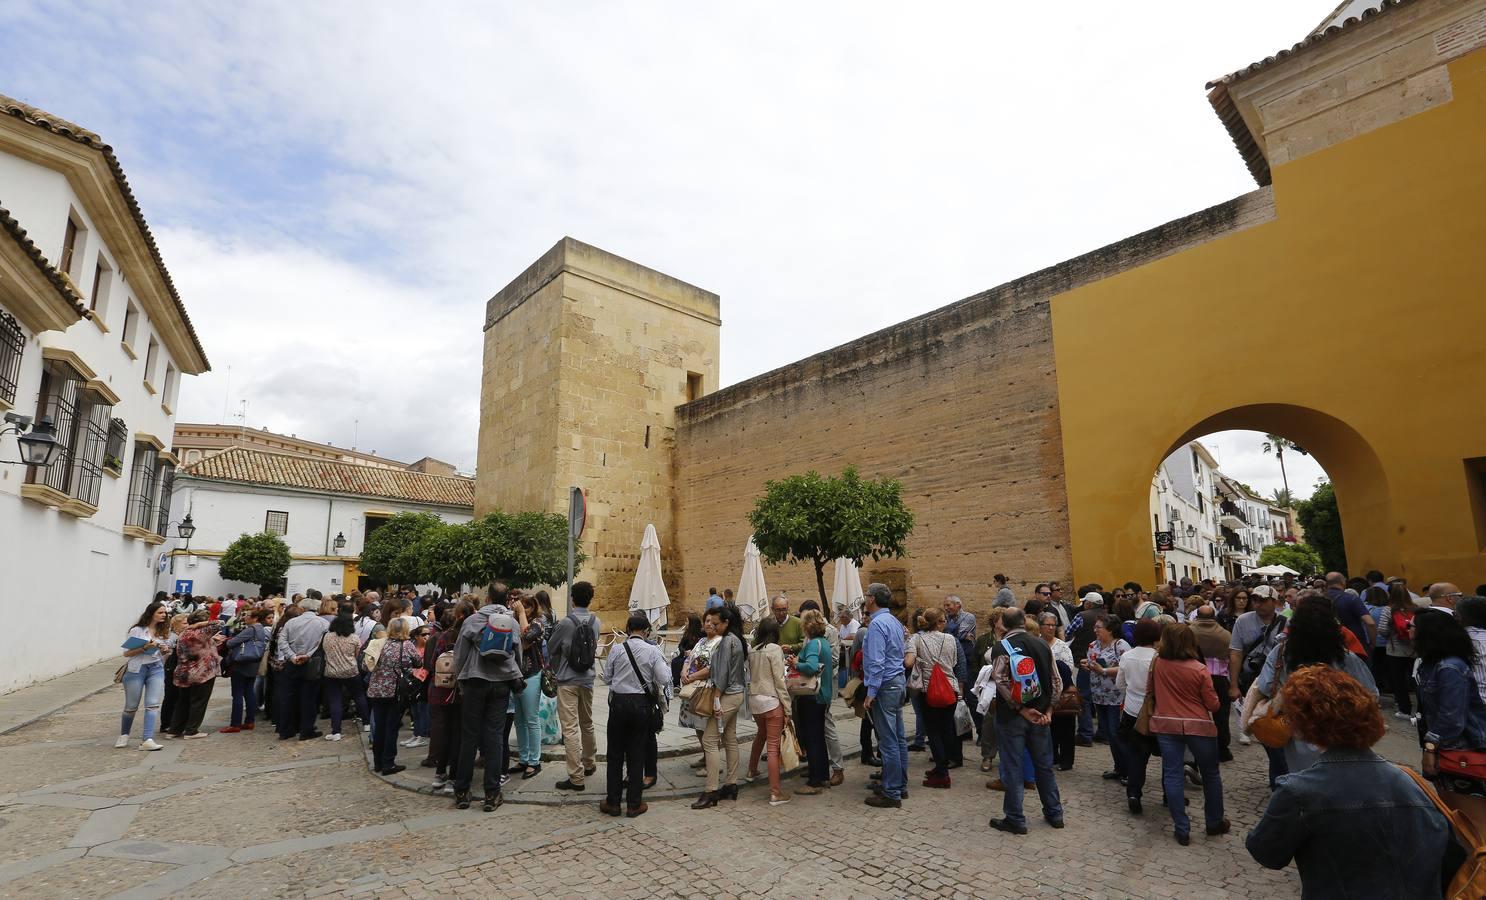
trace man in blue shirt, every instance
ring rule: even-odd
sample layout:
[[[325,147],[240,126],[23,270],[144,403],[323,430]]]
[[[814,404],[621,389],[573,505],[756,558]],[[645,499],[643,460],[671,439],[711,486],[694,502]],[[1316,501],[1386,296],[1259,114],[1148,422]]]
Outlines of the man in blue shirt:
[[[704,603],[704,612],[720,608],[724,605],[724,601],[723,597],[719,596],[716,588],[712,586],[709,590],[709,594]]]
[[[904,646],[904,627],[890,612],[891,590],[884,584],[872,583],[866,591],[865,606],[869,619],[863,642],[863,678],[867,693],[865,704],[877,735],[883,763],[883,773],[880,792],[866,799],[866,805],[882,808],[900,808],[902,799],[907,796],[907,743],[902,712],[902,703],[905,689]]]
[[[1332,600],[1336,615],[1341,624],[1354,633],[1363,648],[1372,646],[1377,625],[1359,596],[1345,589],[1346,577],[1338,572],[1331,572],[1326,575],[1326,596]]]

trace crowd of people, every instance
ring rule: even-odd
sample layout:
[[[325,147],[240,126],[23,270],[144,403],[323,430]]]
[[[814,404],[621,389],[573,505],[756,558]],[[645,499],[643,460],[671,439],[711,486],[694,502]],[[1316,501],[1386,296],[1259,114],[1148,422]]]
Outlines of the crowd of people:
[[[899,809],[910,794],[910,753],[927,751],[930,763],[913,789],[948,790],[970,747],[1003,803],[988,827],[1012,835],[1029,834],[1024,795],[1035,790],[1046,826],[1065,827],[1057,774],[1072,769],[1079,749],[1104,743],[1110,760],[1102,779],[1120,786],[1128,815],[1143,816],[1150,758],[1158,758],[1161,796],[1177,844],[1192,841],[1187,784],[1200,789],[1202,828],[1211,839],[1228,833],[1222,764],[1234,759],[1232,742],[1264,744],[1272,801],[1246,842],[1252,857],[1269,867],[1297,864],[1306,896],[1412,896],[1438,896],[1452,841],[1448,820],[1434,802],[1486,823],[1486,584],[1472,596],[1445,582],[1412,593],[1405,580],[1372,572],[1353,580],[1334,572],[1320,578],[1264,580],[1080,587],[1071,603],[1056,582],[1039,584],[1020,602],[1001,575],[991,611],[980,624],[955,595],[938,607],[908,610],[881,584],[870,584],[861,608],[834,611],[776,596],[756,624],[716,592],[688,622],[675,655],[666,659],[644,614],[633,614],[606,652],[590,584],[573,585],[570,614],[557,618],[545,591],[529,594],[492,584],[483,599],[363,595],[256,600],[158,597],[143,613],[124,644],[125,710],[117,746],[126,747],[138,707],[144,706],[141,750],[160,749],[156,736],[196,739],[216,677],[227,676],[233,692],[229,734],[253,729],[260,709],[268,711],[281,740],[339,739],[348,713],[368,732],[376,771],[396,774],[398,747],[425,747],[437,788],[468,808],[475,769],[483,764],[483,809],[498,808],[506,780],[540,773],[544,716],[560,725],[567,772],[556,788],[580,793],[597,770],[592,707],[596,676],[608,684],[607,775],[601,813],[634,817],[648,810],[643,793],[656,783],[657,733],[669,717],[696,733],[705,785],[691,808],[701,811],[738,797],[740,784],[767,778],[771,806],[842,785],[844,763],[832,704],[849,703],[860,717],[861,762],[876,768],[865,803],[879,809]],[[1423,784],[1371,751],[1385,730],[1380,697],[1417,733]],[[1386,826],[1392,856],[1415,865],[1354,859],[1350,850]],[[737,742],[738,719],[746,712],[757,728],[745,763]],[[781,777],[801,765],[803,783],[787,794]],[[414,735],[398,742],[404,719]]]

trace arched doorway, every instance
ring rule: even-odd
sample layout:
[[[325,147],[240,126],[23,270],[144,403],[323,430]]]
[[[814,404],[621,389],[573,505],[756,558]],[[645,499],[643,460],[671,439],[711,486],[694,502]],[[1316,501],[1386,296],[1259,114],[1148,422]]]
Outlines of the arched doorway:
[[[1238,406],[1202,417],[1179,432],[1126,438],[1144,447],[1144,451],[1107,453],[1096,489],[1088,490],[1070,474],[1070,524],[1074,530],[1075,580],[1114,583],[1153,577],[1157,561],[1152,552],[1151,476],[1172,453],[1200,437],[1216,432],[1243,430],[1280,434],[1305,448],[1331,478],[1337,497],[1350,569],[1358,571],[1375,568],[1391,573],[1403,573],[1388,475],[1372,445],[1360,432],[1335,416],[1301,405],[1273,403]],[[1163,565],[1161,581],[1170,580],[1170,570]]]
[[[1203,580],[1232,581],[1266,565],[1279,564],[1305,575],[1346,567],[1338,515],[1325,516],[1326,507],[1334,507],[1334,488],[1327,473],[1305,447],[1280,434],[1247,430],[1230,430],[1197,436],[1176,446],[1157,467],[1151,478],[1149,509],[1152,533],[1152,572],[1157,583],[1196,583]],[[1315,495],[1318,514],[1310,522],[1316,531],[1302,535],[1301,510]]]

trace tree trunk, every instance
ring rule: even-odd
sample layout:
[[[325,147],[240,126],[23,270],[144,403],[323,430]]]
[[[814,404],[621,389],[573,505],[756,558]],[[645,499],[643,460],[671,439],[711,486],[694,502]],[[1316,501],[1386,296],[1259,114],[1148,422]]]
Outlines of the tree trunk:
[[[824,561],[818,557],[814,562],[819,597],[823,615],[827,615],[827,621],[830,621],[829,609],[828,602],[824,585],[823,573]]]
[[[1277,456],[1282,472],[1282,481],[1287,499],[1293,504],[1293,497],[1291,496],[1285,467],[1283,460],[1283,448],[1277,445]]]

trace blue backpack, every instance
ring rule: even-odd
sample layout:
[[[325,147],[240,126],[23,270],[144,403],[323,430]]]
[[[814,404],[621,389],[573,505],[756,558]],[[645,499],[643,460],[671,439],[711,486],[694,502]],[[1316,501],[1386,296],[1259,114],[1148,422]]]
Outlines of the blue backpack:
[[[1012,680],[1011,692],[1013,701],[1022,706],[1029,705],[1042,695],[1043,691],[1036,668],[1035,660],[1019,651],[1008,639],[1002,639],[1001,645],[1008,655]]]
[[[478,641],[478,650],[482,658],[503,661],[510,658],[517,639],[517,622],[508,614],[497,613],[488,617],[486,624],[481,630]]]

